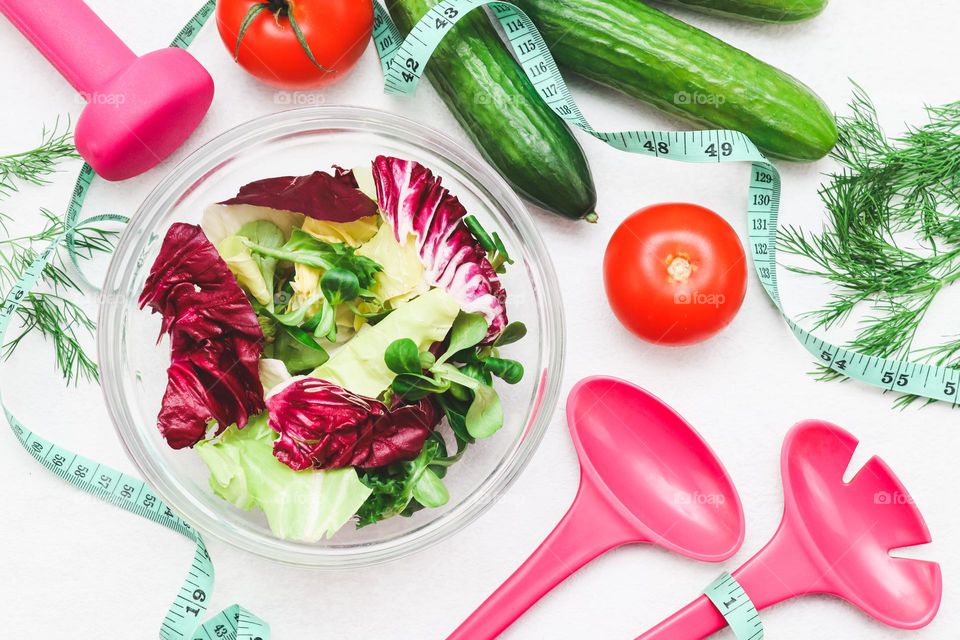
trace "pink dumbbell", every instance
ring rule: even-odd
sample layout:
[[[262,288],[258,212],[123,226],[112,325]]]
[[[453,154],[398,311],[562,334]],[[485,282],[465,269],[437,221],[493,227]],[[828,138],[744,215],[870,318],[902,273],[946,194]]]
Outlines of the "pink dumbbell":
[[[180,48],[167,48],[137,57],[82,0],[56,0],[52,3],[33,0],[0,0],[0,10],[60,72],[88,102],[77,122],[74,138],[78,151],[100,176],[109,180],[123,180],[143,173],[167,157],[193,132],[206,113],[213,98],[214,87],[212,77],[195,58]]]

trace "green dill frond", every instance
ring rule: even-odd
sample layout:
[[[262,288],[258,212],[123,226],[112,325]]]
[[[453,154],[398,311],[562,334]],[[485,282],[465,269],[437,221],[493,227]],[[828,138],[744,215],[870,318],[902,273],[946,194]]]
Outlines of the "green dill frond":
[[[23,299],[16,313],[20,323],[18,333],[0,346],[0,358],[8,359],[22,343],[27,335],[36,332],[52,345],[57,368],[68,384],[74,384],[82,380],[97,381],[99,373],[95,359],[83,348],[83,341],[94,334],[95,324],[80,304],[68,296],[82,291],[61,255],[57,253],[46,266],[37,288]],[[64,232],[64,223],[60,217],[45,209],[41,211],[46,223],[40,231],[33,234],[0,239],[0,286],[7,292],[38,257],[49,242]],[[116,231],[92,225],[78,227],[75,235],[77,255],[87,259],[112,251]]]
[[[69,119],[61,130],[59,118],[50,129],[43,128],[40,144],[36,147],[26,151],[0,156],[0,197],[6,197],[18,190],[18,182],[40,185],[48,182],[46,177],[55,171],[56,165],[62,159],[79,157],[74,146]]]
[[[865,355],[919,360],[957,368],[960,351],[960,336],[945,337],[943,344],[917,349],[914,344],[917,332],[937,295],[960,278],[960,102],[925,109],[929,121],[891,139],[883,132],[875,106],[863,89],[855,84],[848,115],[838,118],[839,141],[831,156],[840,166],[819,191],[827,216],[823,230],[813,233],[794,227],[781,228],[777,246],[783,254],[801,257],[799,263],[785,266],[793,273],[821,278],[835,285],[830,297],[823,307],[805,314],[817,328],[830,329],[858,317],[856,335],[845,346]],[[837,379],[843,376],[821,367],[816,374],[822,379]],[[911,404],[909,397],[899,405]]]

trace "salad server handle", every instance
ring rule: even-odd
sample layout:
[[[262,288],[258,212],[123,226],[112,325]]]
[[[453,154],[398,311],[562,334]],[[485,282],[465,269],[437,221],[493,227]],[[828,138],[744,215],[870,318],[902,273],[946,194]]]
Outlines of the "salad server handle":
[[[793,530],[785,520],[771,541],[741,567],[732,573],[758,611],[800,595],[815,593],[833,593],[827,575],[812,564],[809,553],[796,537]],[[725,628],[728,624],[720,611],[707,596],[702,595],[684,608],[640,636],[636,640],[701,640]]]
[[[561,521],[523,565],[509,578],[449,636],[448,640],[485,640],[495,638],[543,596],[588,562],[610,549],[635,539],[636,535],[607,505],[589,480],[583,478],[573,504]]]

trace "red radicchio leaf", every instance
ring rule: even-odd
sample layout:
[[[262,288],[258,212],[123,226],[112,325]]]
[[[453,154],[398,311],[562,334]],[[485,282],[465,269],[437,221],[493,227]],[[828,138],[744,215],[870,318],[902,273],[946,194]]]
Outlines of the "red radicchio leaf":
[[[380,467],[394,462],[412,460],[420,453],[427,438],[440,420],[440,413],[432,399],[426,398],[417,403],[389,408],[379,400],[358,395],[330,382],[316,378],[308,377],[296,380],[268,399],[269,425],[281,435],[274,443],[274,454],[282,462],[297,471],[310,468],[331,469],[352,466],[363,468]]]
[[[333,166],[335,172],[333,176],[356,189],[360,187],[352,169],[346,169],[338,165]]]
[[[315,219],[336,222],[349,222],[376,214],[377,206],[370,198],[358,190],[354,172],[337,167],[336,176],[320,171],[304,176],[285,176],[258,180],[241,187],[236,197],[219,203],[225,205],[247,204],[300,213]]]
[[[483,314],[488,323],[488,333],[484,342],[489,343],[496,339],[507,324],[506,293],[485,251],[463,222],[466,211],[458,199],[442,186],[441,179],[417,162],[379,155],[373,162],[373,174],[380,209],[386,221],[392,225],[397,240],[403,243],[409,235],[415,236],[415,245],[425,270],[425,277],[448,292],[466,312]]]
[[[263,391],[258,372],[258,364],[262,351],[263,335],[254,310],[226,265],[199,226],[176,222],[168,231],[139,300],[141,308],[148,305],[163,316],[161,334],[168,333],[171,339],[171,363],[168,369],[168,382],[158,420],[158,428],[170,446],[175,449],[193,446],[205,436],[208,422],[214,420],[218,425],[218,433],[230,425],[245,426],[249,417],[264,411]]]

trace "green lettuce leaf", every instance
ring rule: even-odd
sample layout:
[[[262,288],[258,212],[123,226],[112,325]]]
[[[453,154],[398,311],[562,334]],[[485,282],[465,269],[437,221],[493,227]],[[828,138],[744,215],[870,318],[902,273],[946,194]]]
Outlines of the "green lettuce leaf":
[[[359,395],[376,398],[392,384],[396,374],[389,369],[385,361],[385,353],[393,341],[403,338],[411,338],[420,351],[426,351],[433,343],[444,340],[460,310],[458,303],[445,291],[437,287],[402,305],[374,326],[366,325],[324,364],[313,371],[310,375],[335,383]]]
[[[218,252],[233,274],[240,286],[262,305],[273,305],[273,285],[272,280],[268,283],[264,277],[259,264],[241,236],[234,235],[224,238],[216,247]]]
[[[373,276],[375,281],[371,289],[383,302],[386,307],[397,308],[403,303],[424,292],[429,288],[424,279],[424,268],[417,253],[414,236],[409,236],[403,246],[396,240],[392,227],[385,224],[380,227],[376,234],[356,251],[357,255],[369,258],[384,268]]]
[[[360,481],[353,467],[324,471],[318,470],[294,471],[276,459],[273,454],[273,443],[277,434],[267,424],[267,413],[252,419],[242,431],[231,425],[218,439],[201,442],[194,449],[211,470],[210,484],[215,494],[239,508],[248,510],[255,506],[263,511],[274,534],[279,538],[307,542],[316,542],[335,533],[354,516],[372,491]]]

